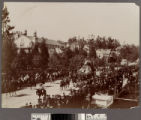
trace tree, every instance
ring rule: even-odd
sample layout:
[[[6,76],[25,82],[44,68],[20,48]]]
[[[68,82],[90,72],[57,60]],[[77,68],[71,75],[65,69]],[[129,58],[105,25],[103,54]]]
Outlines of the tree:
[[[110,37],[108,37],[108,47],[109,49],[113,49],[113,42],[114,40]]]
[[[40,47],[39,49],[39,43],[38,42],[36,43],[35,44],[31,54],[32,64],[34,68],[40,68],[41,66],[41,56],[39,52]]]
[[[109,57],[108,60],[109,63],[116,63],[118,59],[118,55],[117,57],[116,53],[112,52]]]
[[[70,69],[74,69],[78,70],[84,63],[84,61],[85,57],[81,55],[77,55],[73,57],[70,59],[69,69],[70,67]]]
[[[102,38],[99,36],[97,36],[96,41],[96,47],[99,49],[103,48],[102,47]]]
[[[41,39],[43,40],[40,45],[41,53],[41,66],[44,70],[47,66],[48,68],[48,62],[49,56],[48,47],[47,46],[44,38]]]
[[[102,44],[102,48],[105,49],[106,49],[107,45],[106,47],[106,38],[105,37],[101,38],[103,39]]]
[[[119,41],[115,39],[114,42],[114,48],[116,48],[120,46],[120,45]]]
[[[75,42],[77,42],[77,41],[76,37],[73,37],[68,39],[68,43],[71,44]]]
[[[38,54],[39,54],[39,43],[35,43],[34,47],[32,51],[32,53],[33,55]]]
[[[74,54],[77,55],[79,54],[79,49],[76,47],[74,51]]]
[[[70,48],[66,48],[64,52],[64,55],[68,60],[73,57],[74,53],[73,52]]]
[[[78,42],[80,50],[82,50],[84,47],[86,43],[86,42],[83,37],[82,39],[78,40]]]
[[[14,27],[9,25],[10,20],[9,17],[9,13],[7,9],[7,7],[4,7],[2,11],[2,70],[7,71],[7,70],[11,70],[12,68],[11,64],[13,61],[16,55],[16,47],[14,43],[14,39],[12,31],[14,28]]]
[[[23,50],[25,49],[21,49],[21,50],[17,57],[18,61],[17,60],[18,64],[18,67],[23,70],[24,69],[26,69],[27,65],[27,55],[25,51]]]
[[[89,57],[94,58],[96,58],[96,53],[95,46],[93,38],[92,40],[90,40],[88,44],[89,44]]]
[[[106,64],[106,58],[104,57],[101,59],[99,59],[99,66],[105,66]]]
[[[56,67],[57,68],[63,65],[61,65],[61,60],[62,60],[60,56],[59,57],[59,53],[58,55],[55,51],[51,57],[50,55],[49,62],[48,66],[52,68]]]
[[[135,61],[138,57],[139,59],[139,48],[137,46],[133,45],[125,45],[121,48],[120,53],[121,57],[124,59],[126,59],[131,62]]]

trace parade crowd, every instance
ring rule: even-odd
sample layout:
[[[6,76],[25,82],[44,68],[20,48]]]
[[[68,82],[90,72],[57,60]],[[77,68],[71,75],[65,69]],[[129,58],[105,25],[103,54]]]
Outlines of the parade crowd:
[[[63,74],[63,78],[61,74],[60,74],[50,77],[46,77],[42,83],[43,84],[48,81],[50,81],[52,82],[56,80],[61,77],[60,88],[62,90],[64,90],[70,88],[70,94],[66,96],[64,92],[63,95],[49,95],[43,86],[42,88],[37,90],[36,93],[39,96],[38,103],[35,105],[30,102],[25,105],[26,108],[91,108],[89,107],[95,108],[94,101],[93,103],[92,97],[95,93],[100,94],[117,95],[125,89],[127,93],[128,92],[133,91],[134,87],[139,84],[138,81],[138,69],[125,67],[123,67],[117,70],[111,71],[107,73],[105,69],[103,69],[102,68],[101,73],[98,77],[95,72],[89,75],[80,75],[76,74],[76,71],[69,72],[71,71],[66,72],[66,74]],[[71,89],[71,84],[72,86],[77,89]],[[125,84],[124,81],[126,79],[128,80]],[[58,72],[56,73],[60,73],[62,72]],[[48,72],[46,75],[48,76]],[[35,84],[31,84],[31,86],[33,85]]]
[[[36,85],[40,83],[44,84],[46,82],[52,82],[56,80],[56,79],[64,76],[64,71],[63,73],[60,69],[60,71],[48,72],[47,71],[41,72],[42,71],[34,72],[19,72],[18,74],[18,72],[14,74],[9,74],[1,76],[3,77],[2,85],[3,91],[2,89],[3,93],[7,93],[7,95],[9,94],[11,96],[16,95],[16,91],[22,89],[26,87],[31,87],[32,90],[32,87],[36,87]]]

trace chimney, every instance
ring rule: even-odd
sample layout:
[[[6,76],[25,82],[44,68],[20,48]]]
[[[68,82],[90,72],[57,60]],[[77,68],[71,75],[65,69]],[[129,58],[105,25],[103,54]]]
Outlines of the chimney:
[[[34,32],[34,36],[36,44],[38,42],[37,33],[38,32]]]
[[[24,35],[27,36],[27,30],[25,30]]]
[[[38,33],[34,32],[34,37],[37,38],[37,34]]]
[[[20,32],[18,31],[16,31],[17,37],[18,39],[20,36]]]

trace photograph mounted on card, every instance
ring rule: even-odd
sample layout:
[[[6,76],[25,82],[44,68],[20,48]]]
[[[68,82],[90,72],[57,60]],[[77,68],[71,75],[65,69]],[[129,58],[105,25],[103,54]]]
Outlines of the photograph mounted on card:
[[[2,11],[2,86],[1,84],[2,92],[2,108],[79,108],[83,109],[96,108],[128,108],[137,107],[139,104],[139,7],[134,3],[91,3],[55,2],[5,2]]]

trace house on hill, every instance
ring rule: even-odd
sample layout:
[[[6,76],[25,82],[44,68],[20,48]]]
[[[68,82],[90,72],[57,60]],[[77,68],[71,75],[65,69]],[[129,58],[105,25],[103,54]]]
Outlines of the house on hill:
[[[109,56],[111,52],[111,50],[109,49],[97,49],[96,52],[97,57],[101,59],[104,57],[107,57],[105,58],[109,57]]]
[[[112,56],[112,54],[116,54],[118,57],[120,54],[120,52],[116,50],[104,49],[97,49],[96,52],[98,58],[102,59],[103,57],[107,58]]]
[[[79,45],[77,41],[70,43],[66,43],[68,44],[65,46],[69,47],[72,51],[76,51],[75,50],[77,47],[79,50]]]
[[[24,49],[26,53],[29,53],[30,51],[33,47],[35,42],[36,42],[34,37],[22,35],[21,34],[19,38],[18,36],[18,38],[14,40],[14,42],[17,48],[17,52],[19,53],[21,49]]]
[[[17,48],[17,52],[19,53],[21,49],[24,49],[25,52],[28,53],[31,51],[32,51],[32,50],[37,42],[40,43],[44,40],[45,40],[45,42],[48,48],[49,52],[49,54],[53,54],[51,53],[57,49],[56,53],[58,50],[60,53],[61,49],[62,48],[66,46],[64,44],[57,41],[46,38],[41,37],[43,38],[41,38],[37,37],[36,31],[33,36],[28,36],[26,30],[24,34],[20,32],[16,32],[15,35],[14,39],[15,38],[14,42]]]

